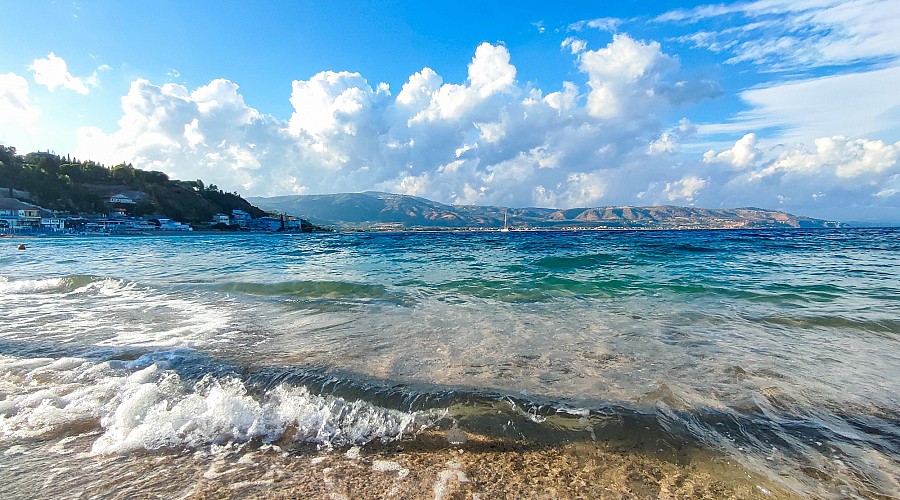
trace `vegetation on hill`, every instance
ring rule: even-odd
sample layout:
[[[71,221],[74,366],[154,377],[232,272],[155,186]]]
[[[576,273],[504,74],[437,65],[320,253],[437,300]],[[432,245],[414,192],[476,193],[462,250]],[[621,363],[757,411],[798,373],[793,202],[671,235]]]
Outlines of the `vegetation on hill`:
[[[192,224],[207,223],[215,213],[230,213],[235,209],[244,210],[254,218],[265,216],[266,212],[251,204],[236,193],[226,193],[213,184],[205,185],[202,180],[190,181],[171,180],[164,172],[139,170],[130,164],[120,164],[110,168],[92,161],[83,161],[50,153],[33,153],[18,155],[15,148],[0,146],[0,187],[30,192],[32,202],[47,209],[76,213],[105,213],[110,210],[109,197],[124,192],[133,193],[136,203],[119,206],[130,215],[161,215]]]

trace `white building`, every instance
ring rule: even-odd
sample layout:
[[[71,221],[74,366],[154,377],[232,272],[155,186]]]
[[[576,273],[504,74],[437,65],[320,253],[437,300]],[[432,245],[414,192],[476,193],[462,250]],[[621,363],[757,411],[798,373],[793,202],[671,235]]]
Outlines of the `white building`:
[[[20,201],[12,198],[0,198],[0,228],[5,232],[11,232],[24,231],[29,232],[41,229],[41,218],[40,207],[26,203]]]

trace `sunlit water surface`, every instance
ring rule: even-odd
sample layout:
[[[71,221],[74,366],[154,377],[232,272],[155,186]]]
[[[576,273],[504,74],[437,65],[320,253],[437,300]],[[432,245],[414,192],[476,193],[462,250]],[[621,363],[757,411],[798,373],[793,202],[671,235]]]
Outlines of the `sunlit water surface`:
[[[799,230],[787,231],[328,234],[314,235],[204,235],[119,238],[51,238],[27,240],[28,251],[16,251],[18,241],[0,240],[0,449],[0,477],[22,479],[35,464],[45,474],[73,442],[83,443],[76,456],[89,461],[135,452],[163,454],[172,449],[206,450],[229,443],[289,442],[337,447],[394,439],[453,420],[466,430],[463,416],[498,403],[530,425],[515,431],[520,439],[538,439],[564,426],[595,440],[594,422],[641,418],[656,432],[717,451],[805,496],[896,496],[900,474],[900,230]]]

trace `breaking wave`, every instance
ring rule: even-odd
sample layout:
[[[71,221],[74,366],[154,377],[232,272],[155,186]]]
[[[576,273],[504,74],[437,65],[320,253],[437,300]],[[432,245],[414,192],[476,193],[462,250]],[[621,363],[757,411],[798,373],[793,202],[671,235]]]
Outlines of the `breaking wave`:
[[[306,387],[281,383],[258,394],[228,368],[204,366],[203,358],[189,351],[146,354],[131,362],[116,360],[99,362],[81,358],[41,359],[0,358],[0,370],[6,373],[3,390],[8,395],[0,405],[0,440],[100,431],[91,451],[97,454],[123,453],[134,450],[179,447],[199,447],[230,442],[305,443],[329,447],[368,443],[375,440],[390,441],[431,426],[445,414],[438,410],[405,412],[381,407],[362,400],[351,401],[340,397],[314,394]]]

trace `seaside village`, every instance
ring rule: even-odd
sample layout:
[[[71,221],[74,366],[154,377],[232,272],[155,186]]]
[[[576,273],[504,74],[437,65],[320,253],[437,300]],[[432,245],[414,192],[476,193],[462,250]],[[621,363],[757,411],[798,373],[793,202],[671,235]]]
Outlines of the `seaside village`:
[[[137,203],[144,194],[139,192],[118,192],[110,194],[106,201],[109,211],[105,214],[72,214],[48,210],[20,199],[28,199],[28,193],[9,189],[1,189],[0,194],[0,235],[105,235],[152,234],[160,231],[189,232],[195,229],[273,231],[301,229],[301,219],[287,215],[252,218],[246,211],[235,209],[229,213],[217,213],[200,228],[159,215],[137,217],[128,215],[128,207]]]

